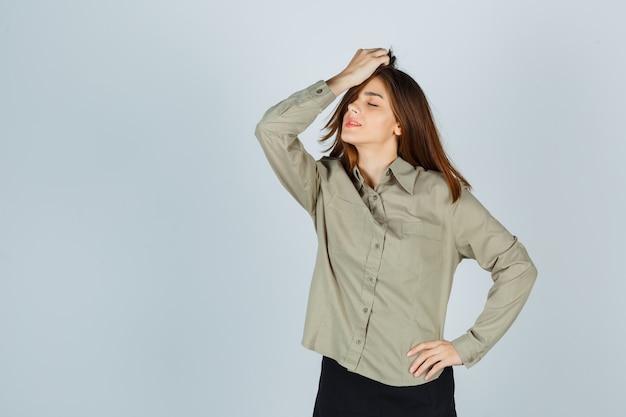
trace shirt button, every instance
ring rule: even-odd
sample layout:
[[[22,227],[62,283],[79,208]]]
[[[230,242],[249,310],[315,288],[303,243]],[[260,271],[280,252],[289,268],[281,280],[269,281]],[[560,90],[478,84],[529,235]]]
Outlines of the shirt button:
[[[386,175],[389,176],[390,176],[391,172],[390,170],[387,170]]]
[[[375,244],[375,248],[378,249],[380,248],[380,245],[379,244]]]
[[[378,198],[377,194],[376,196],[375,194],[373,197],[373,200],[377,200]]]
[[[372,278],[371,276],[367,278],[368,282],[372,283],[373,281],[373,276]]]
[[[362,343],[361,339],[357,339],[356,342],[357,345],[360,345]]]
[[[323,91],[323,89],[319,88],[321,89],[316,90],[316,92],[317,94],[321,94]]]
[[[363,313],[367,313],[368,312],[368,308],[363,308]]]

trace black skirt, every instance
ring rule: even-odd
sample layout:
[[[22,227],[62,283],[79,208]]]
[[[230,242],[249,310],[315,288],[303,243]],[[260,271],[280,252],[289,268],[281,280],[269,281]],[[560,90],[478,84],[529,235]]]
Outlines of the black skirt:
[[[454,382],[452,367],[445,368],[439,378],[421,385],[405,387],[398,387],[386,385],[349,371],[332,359],[324,357],[322,361],[322,368],[313,417],[456,417],[454,397]]]

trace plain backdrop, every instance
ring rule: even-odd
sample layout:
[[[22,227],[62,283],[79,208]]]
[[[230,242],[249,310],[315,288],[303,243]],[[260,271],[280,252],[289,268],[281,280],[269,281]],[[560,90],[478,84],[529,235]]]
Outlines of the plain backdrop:
[[[477,198],[526,245],[539,270],[539,278],[524,312],[498,345],[473,369],[455,368],[459,417],[625,415],[625,255],[626,69],[626,6],[619,0],[432,1],[154,0],[67,1],[0,0],[0,417],[142,416],[230,416],[287,417],[311,415],[319,373],[320,356],[299,346],[316,243],[312,221],[275,179],[253,134],[263,111],[291,93],[340,72],[359,47],[394,47],[400,67],[412,75],[426,91],[450,156],[473,185]],[[451,340],[469,328],[484,304],[491,277],[472,261],[464,261],[457,272],[445,335]],[[312,154],[321,156],[320,130],[331,108],[301,137]]]

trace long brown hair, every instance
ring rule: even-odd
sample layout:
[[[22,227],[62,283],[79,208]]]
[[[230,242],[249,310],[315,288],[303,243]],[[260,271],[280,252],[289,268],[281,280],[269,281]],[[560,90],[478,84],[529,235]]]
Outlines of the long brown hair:
[[[357,86],[350,88],[343,97],[325,127],[326,133],[319,141],[324,142],[335,136],[334,142],[326,151],[330,150],[330,156],[339,158],[347,172],[351,173],[358,162],[358,156],[357,149],[352,145],[345,142],[341,139],[343,117],[348,109],[348,105],[355,101],[366,83],[373,78],[378,77],[384,84],[390,96],[391,109],[400,125],[402,133],[398,138],[398,155],[414,166],[420,166],[428,170],[433,170],[442,173],[447,183],[451,193],[453,203],[460,198],[462,185],[470,187],[469,183],[454,166],[445,152],[432,116],[429,104],[421,88],[411,76],[396,68],[395,63],[395,57],[390,51],[390,61],[388,65],[379,67],[368,80]]]

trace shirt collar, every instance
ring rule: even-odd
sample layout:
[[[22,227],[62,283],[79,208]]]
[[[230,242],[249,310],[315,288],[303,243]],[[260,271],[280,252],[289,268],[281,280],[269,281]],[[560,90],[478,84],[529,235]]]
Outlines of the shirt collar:
[[[391,171],[398,182],[404,189],[407,192],[412,195],[413,194],[415,181],[418,174],[418,172],[415,167],[400,157],[397,157],[388,169],[386,176]]]
[[[356,187],[359,192],[364,186],[364,181],[357,166],[355,165],[352,172],[352,177]]]
[[[418,172],[415,167],[404,160],[400,157],[397,157],[387,170],[384,175],[393,175],[394,177],[406,192],[412,195],[415,182]],[[357,189],[360,190],[364,185],[364,181],[357,166],[355,166],[352,173]]]

